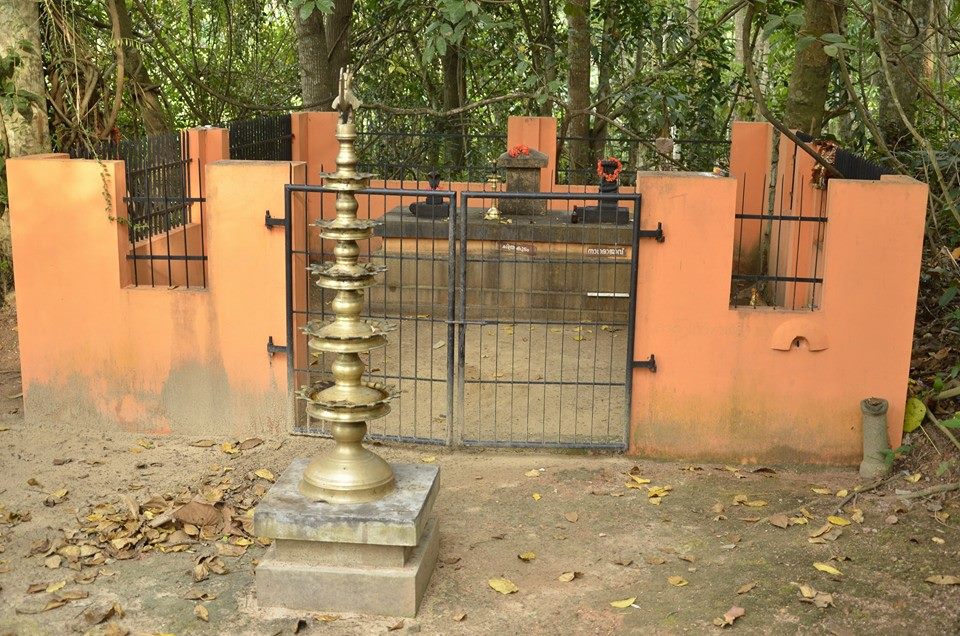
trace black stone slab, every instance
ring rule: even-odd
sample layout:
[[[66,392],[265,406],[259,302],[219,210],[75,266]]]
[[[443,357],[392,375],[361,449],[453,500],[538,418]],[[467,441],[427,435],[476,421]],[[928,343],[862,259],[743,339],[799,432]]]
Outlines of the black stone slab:
[[[468,208],[467,213],[467,241],[510,241],[610,245],[631,245],[632,226],[603,223],[571,224],[571,213],[567,211],[556,211],[534,216],[505,217],[510,223],[483,219],[487,208]],[[388,211],[381,219],[382,224],[375,229],[376,236],[387,238],[448,239],[449,227],[446,220],[415,216],[404,206],[397,206]],[[460,237],[460,229],[456,228],[456,236]]]

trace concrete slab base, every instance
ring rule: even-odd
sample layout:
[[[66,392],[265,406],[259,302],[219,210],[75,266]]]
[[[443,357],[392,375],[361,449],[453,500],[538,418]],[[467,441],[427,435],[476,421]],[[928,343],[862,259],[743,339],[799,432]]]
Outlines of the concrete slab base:
[[[258,566],[255,574],[258,602],[261,607],[280,607],[298,610],[326,612],[343,612],[408,617],[416,615],[437,560],[439,549],[439,531],[436,519],[431,519],[426,525],[420,545],[414,548],[405,564],[397,567],[316,565],[298,561],[285,561],[277,558],[275,545],[270,548]]]
[[[415,616],[436,563],[439,549],[439,529],[432,510],[439,484],[439,467],[408,464],[394,465],[396,489],[381,500],[360,504],[334,504],[312,501],[300,495],[297,486],[309,459],[298,459],[293,461],[256,508],[254,516],[255,533],[275,540],[255,571],[258,601],[261,606],[311,611],[342,612],[411,617]]]

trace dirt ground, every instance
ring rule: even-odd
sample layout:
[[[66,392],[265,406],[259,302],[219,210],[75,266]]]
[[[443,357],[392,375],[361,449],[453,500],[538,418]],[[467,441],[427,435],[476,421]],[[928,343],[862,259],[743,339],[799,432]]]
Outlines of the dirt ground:
[[[623,456],[484,452],[471,453],[377,446],[389,461],[437,461],[443,482],[436,509],[441,529],[441,559],[418,617],[404,621],[396,631],[435,633],[698,633],[717,629],[712,623],[734,605],[746,609],[732,629],[749,633],[956,633],[960,628],[960,586],[925,583],[930,575],[960,575],[960,507],[956,498],[902,504],[894,496],[865,493],[847,506],[843,519],[864,519],[809,541],[841,501],[834,493],[860,483],[851,470],[758,469],[637,461]],[[134,634],[290,634],[303,618],[299,633],[381,633],[401,624],[398,618],[263,611],[257,608],[253,571],[265,548],[255,543],[237,557],[223,557],[228,572],[196,583],[191,573],[198,556],[214,552],[214,542],[198,542],[182,552],[123,554],[95,566],[71,570],[68,558],[55,568],[31,549],[48,538],[55,549],[98,503],[123,504],[127,494],[139,509],[156,494],[199,491],[213,477],[228,474],[240,476],[265,468],[278,475],[294,457],[311,454],[328,442],[302,437],[268,439],[253,449],[227,454],[217,445],[205,448],[189,446],[193,440],[65,430],[68,423],[47,421],[33,426],[7,415],[0,434],[0,455],[5,474],[0,489],[0,544],[0,634],[60,634],[103,628],[113,622]],[[625,487],[632,467],[655,486],[672,486],[659,505],[651,504],[646,490]],[[117,603],[124,617],[91,628],[84,614]],[[801,583],[832,595],[833,606],[822,608],[801,601]],[[487,584],[491,578],[509,578],[520,590],[503,596]],[[90,595],[44,612],[48,601],[77,590]],[[806,524],[778,528],[767,517],[804,518],[803,508],[811,515]],[[60,590],[26,593],[31,584],[55,585],[67,581]],[[182,598],[191,589],[217,596],[206,602]],[[814,569],[815,561],[836,567],[843,575],[831,575]],[[899,476],[893,482],[899,489],[923,488]],[[208,610],[209,623],[194,616],[198,602]],[[633,604],[620,610],[609,603],[633,597]],[[65,489],[70,492],[50,506],[43,502]],[[688,583],[677,588],[667,579],[679,575]],[[572,581],[557,580],[565,572],[579,573]],[[536,553],[530,562],[517,558],[524,552]]]

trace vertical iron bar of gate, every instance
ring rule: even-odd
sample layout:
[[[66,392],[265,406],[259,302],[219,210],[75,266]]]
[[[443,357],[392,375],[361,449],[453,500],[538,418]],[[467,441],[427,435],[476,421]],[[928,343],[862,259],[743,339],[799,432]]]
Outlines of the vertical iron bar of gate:
[[[451,447],[454,443],[454,379],[455,349],[454,344],[456,308],[455,278],[457,274],[456,261],[456,235],[457,197],[456,193],[451,193],[448,202],[448,243],[447,326],[447,379],[446,396],[447,404],[446,413],[447,435],[447,445]]]
[[[296,411],[293,395],[295,389],[294,338],[293,281],[292,264],[293,258],[292,247],[292,205],[291,201],[293,193],[290,182],[285,186],[284,217],[285,273],[286,334],[286,354],[289,402],[291,406],[294,426],[296,422]],[[289,181],[292,181],[292,164],[291,173]]]
[[[629,440],[632,405],[632,390],[635,330],[636,318],[636,292],[638,280],[638,253],[641,222],[641,208],[639,196],[634,195],[633,204],[634,211],[633,218],[631,242],[630,286],[629,290],[627,339],[626,368],[624,439],[625,450],[629,449]]]
[[[455,250],[458,270],[456,290],[458,310],[457,323],[457,404],[458,416],[457,429],[460,433],[460,439],[456,440],[458,446],[465,432],[465,358],[466,336],[466,273],[467,233],[467,210],[468,198],[464,193],[460,193],[459,213],[456,222],[459,227],[459,247],[452,243],[450,248]]]

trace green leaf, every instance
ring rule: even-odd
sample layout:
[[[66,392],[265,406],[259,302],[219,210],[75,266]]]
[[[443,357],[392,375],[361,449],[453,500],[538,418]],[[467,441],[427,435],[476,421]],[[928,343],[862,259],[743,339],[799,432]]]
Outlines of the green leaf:
[[[798,39],[796,47],[798,53],[803,51],[807,48],[813,43],[818,41],[818,38],[808,35],[802,37]]]
[[[823,47],[823,51],[827,56],[832,57],[836,57],[839,52],[837,45],[833,44],[828,44]]]
[[[908,433],[911,432],[919,427],[926,413],[926,407],[922,401],[914,397],[912,397],[907,401],[904,416],[903,431]]]
[[[957,295],[959,289],[958,286],[954,285],[947,289],[942,295],[938,301],[939,307],[944,307],[950,303]]]
[[[307,0],[301,6],[300,4],[299,13],[300,19],[303,21],[307,20],[316,8],[315,3],[311,0]]]
[[[949,429],[960,429],[960,414],[948,420],[941,421],[942,426]]]
[[[804,23],[804,16],[802,11],[795,11],[785,16],[786,21],[791,24],[797,27],[802,27]]]
[[[766,23],[763,28],[763,37],[768,38],[783,22],[783,17],[778,15],[772,15]]]
[[[821,40],[828,43],[841,43],[846,41],[843,35],[834,33],[826,33],[821,36]]]

